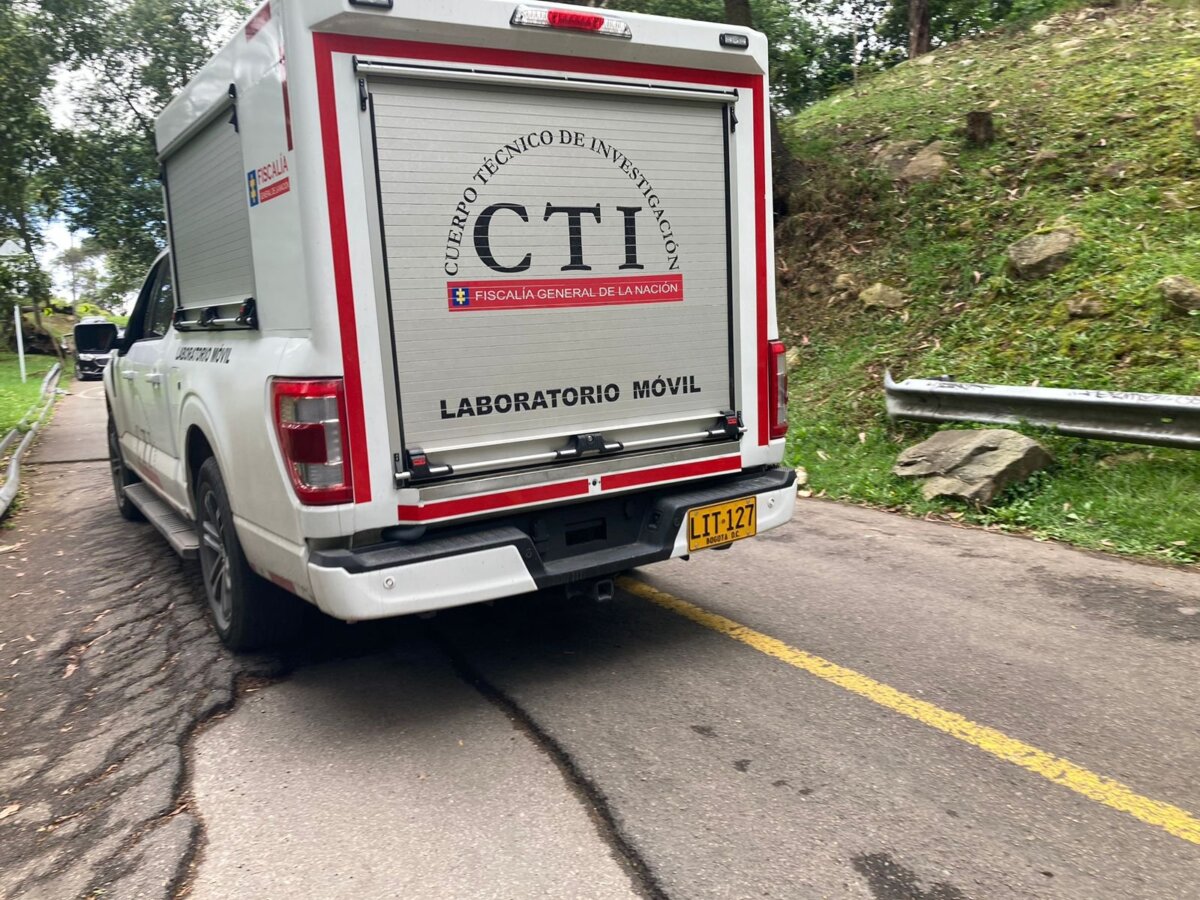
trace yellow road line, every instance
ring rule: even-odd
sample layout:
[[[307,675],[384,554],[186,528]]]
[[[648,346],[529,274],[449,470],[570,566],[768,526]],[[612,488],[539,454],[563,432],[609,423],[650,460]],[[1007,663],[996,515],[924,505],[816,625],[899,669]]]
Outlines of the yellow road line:
[[[1097,774],[1085,768],[923,700],[918,699],[860,673],[803,651],[739,623],[627,577],[617,580],[622,589],[740,642],[895,712],[945,733],[1095,801],[1125,813],[1189,842],[1200,845],[1200,820],[1184,809],[1140,795],[1123,783]]]

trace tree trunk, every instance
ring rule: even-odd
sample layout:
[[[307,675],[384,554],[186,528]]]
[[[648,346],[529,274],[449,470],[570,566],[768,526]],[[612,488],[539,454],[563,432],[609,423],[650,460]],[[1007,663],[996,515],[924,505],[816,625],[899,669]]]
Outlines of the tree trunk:
[[[909,38],[908,57],[912,59],[929,52],[931,48],[931,18],[929,0],[909,0],[908,10],[909,30]]]
[[[753,28],[753,19],[749,0],[725,0],[725,17],[728,24],[742,27]]]

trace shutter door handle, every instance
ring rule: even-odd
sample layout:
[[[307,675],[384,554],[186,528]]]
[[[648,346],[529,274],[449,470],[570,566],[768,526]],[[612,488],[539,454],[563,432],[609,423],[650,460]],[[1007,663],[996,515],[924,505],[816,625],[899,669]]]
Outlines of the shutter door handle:
[[[156,386],[161,385],[164,379],[162,373],[146,373],[146,380],[150,383]]]
[[[127,370],[123,370],[120,375],[126,380],[132,381],[135,377],[135,372]]]

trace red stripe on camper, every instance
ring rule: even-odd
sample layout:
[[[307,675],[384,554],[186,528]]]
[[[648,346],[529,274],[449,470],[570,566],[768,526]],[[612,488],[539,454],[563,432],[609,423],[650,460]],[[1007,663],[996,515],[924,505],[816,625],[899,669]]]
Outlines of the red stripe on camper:
[[[650,485],[736,471],[740,471],[742,467],[740,455],[672,465],[602,476],[601,483],[602,490],[613,490]]]
[[[287,150],[291,152],[294,148],[291,113],[285,50],[281,44],[280,55],[281,83],[285,132]]]
[[[349,246],[332,59],[332,54],[322,48],[322,34],[313,34],[316,52],[317,90],[332,248],[335,291],[343,365],[343,382],[348,423],[348,448],[355,503],[365,503],[371,500],[370,478],[362,384]]]
[[[578,479],[573,481],[517,489],[476,496],[433,502],[421,505],[399,505],[398,510],[399,520],[403,522],[425,522],[433,520],[495,511],[556,500],[585,496],[590,492],[588,479]]]

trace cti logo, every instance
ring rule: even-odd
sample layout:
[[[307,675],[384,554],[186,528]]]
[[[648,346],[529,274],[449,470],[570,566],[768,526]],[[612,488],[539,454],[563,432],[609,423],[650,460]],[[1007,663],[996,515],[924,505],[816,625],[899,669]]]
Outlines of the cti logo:
[[[479,213],[473,229],[474,248],[479,258],[488,268],[500,273],[513,274],[527,271],[532,266],[532,252],[526,252],[523,257],[514,263],[507,265],[497,259],[491,247],[491,231],[493,218],[502,212],[516,215],[525,224],[531,220],[526,207],[516,203],[501,202],[490,205]],[[583,235],[583,218],[588,217],[599,225],[603,221],[600,203],[590,206],[556,206],[547,202],[542,217],[543,223],[564,215],[568,233],[569,262],[561,267],[561,271],[589,271],[593,268],[585,262]],[[642,211],[642,207],[617,206],[616,210],[623,220],[625,259],[618,270],[641,270],[645,268],[638,260],[637,233],[637,214]],[[463,305],[469,304],[469,297],[465,297]]]

